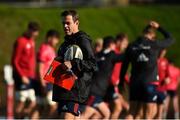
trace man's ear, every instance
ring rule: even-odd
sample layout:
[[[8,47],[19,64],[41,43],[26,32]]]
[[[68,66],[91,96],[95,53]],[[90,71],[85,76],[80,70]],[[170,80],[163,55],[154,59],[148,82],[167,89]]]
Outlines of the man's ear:
[[[76,25],[79,25],[79,21],[77,19],[75,22]]]

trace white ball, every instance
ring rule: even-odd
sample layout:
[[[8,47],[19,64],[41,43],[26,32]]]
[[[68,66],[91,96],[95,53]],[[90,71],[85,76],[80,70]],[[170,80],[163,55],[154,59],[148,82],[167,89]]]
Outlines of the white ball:
[[[83,55],[82,51],[80,47],[76,45],[71,45],[73,46],[70,46],[67,50],[64,55],[64,61],[69,61],[75,59],[73,58],[80,59],[82,60],[83,59]]]

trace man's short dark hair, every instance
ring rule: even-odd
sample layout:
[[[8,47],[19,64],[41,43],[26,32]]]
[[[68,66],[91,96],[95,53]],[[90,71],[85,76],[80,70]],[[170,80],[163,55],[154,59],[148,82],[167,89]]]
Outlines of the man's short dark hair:
[[[147,26],[143,31],[144,36],[146,34],[150,34],[155,33],[155,29],[153,27],[149,26]]]
[[[127,38],[127,35],[124,33],[121,33],[117,34],[115,41],[115,42],[120,41],[120,42],[125,38]]]
[[[36,22],[29,22],[28,26],[28,30],[33,31],[39,31],[40,28],[38,23]]]
[[[110,45],[111,44],[115,42],[113,37],[111,36],[107,36],[103,38],[103,48],[105,49],[109,47]]]
[[[50,29],[46,34],[46,38],[51,37],[61,38],[60,37],[60,35],[58,31],[53,29]]]
[[[74,10],[66,10],[62,12],[61,15],[63,17],[67,17],[65,16],[71,15],[73,19],[74,22],[78,20],[79,20],[79,16],[77,12]]]

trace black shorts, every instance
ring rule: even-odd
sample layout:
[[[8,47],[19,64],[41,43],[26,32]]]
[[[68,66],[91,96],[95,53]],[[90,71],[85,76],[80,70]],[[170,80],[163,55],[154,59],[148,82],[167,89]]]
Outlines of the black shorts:
[[[137,83],[131,83],[129,86],[129,97],[130,101],[134,101],[143,102],[143,94],[144,94],[142,90],[143,86],[142,84],[135,82]]]
[[[166,99],[166,94],[167,93],[163,92],[158,91],[158,95],[157,104],[163,104],[165,99]]]
[[[167,90],[167,95],[168,95],[172,98],[176,96],[177,95],[177,91],[173,90]]]
[[[80,104],[75,102],[69,101],[60,101],[58,104],[58,113],[60,114],[64,112],[66,112],[74,114],[75,116],[79,116],[80,114]]]
[[[27,78],[30,80],[29,84],[24,84],[21,79],[23,79],[15,72],[13,72],[13,78],[15,82],[15,90],[20,91],[20,90],[24,90],[33,89],[33,83],[35,80],[31,78]]]
[[[103,97],[96,95],[90,95],[89,99],[88,100],[87,105],[88,105],[95,108],[102,102],[103,102]]]
[[[43,97],[47,95],[45,94],[53,89],[53,85],[51,83],[47,83],[45,88],[42,87],[40,83],[40,81],[36,80],[33,82],[33,87],[35,91],[36,96],[38,96]]]
[[[157,86],[152,84],[145,84],[141,83],[137,83],[135,84],[131,84],[130,87],[130,101],[135,101],[147,103],[153,103],[151,102],[156,103],[157,101],[158,95],[157,90]]]
[[[115,90],[115,87],[113,86],[109,86],[108,88],[105,96],[104,99],[106,102],[111,102],[119,98],[119,92]]]

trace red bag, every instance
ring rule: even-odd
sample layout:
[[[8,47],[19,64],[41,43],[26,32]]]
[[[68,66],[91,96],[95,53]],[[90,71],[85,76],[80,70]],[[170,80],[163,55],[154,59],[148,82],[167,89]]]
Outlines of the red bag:
[[[67,90],[71,90],[74,84],[76,79],[77,79],[77,76],[72,73],[74,72],[68,71],[67,70],[64,65],[65,64],[63,64],[56,60],[53,60],[53,61],[50,66],[47,72],[44,77],[44,81],[45,80],[53,84],[55,84]]]

